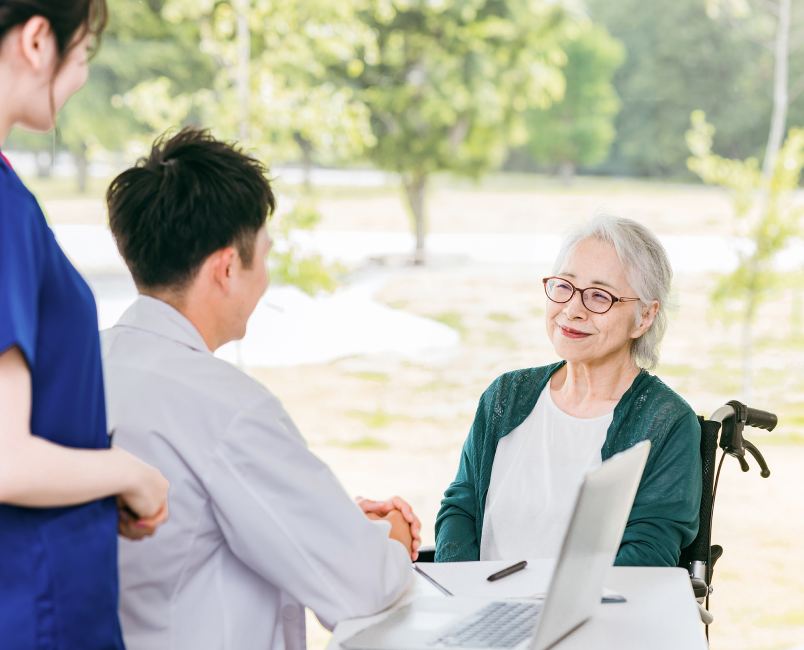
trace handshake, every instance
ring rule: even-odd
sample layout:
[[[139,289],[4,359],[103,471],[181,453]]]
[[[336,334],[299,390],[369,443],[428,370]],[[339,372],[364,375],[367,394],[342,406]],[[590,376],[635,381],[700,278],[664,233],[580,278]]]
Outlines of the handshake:
[[[391,531],[389,537],[398,541],[404,545],[410,555],[412,562],[418,558],[418,549],[421,544],[420,534],[421,530],[421,523],[409,504],[399,497],[393,497],[385,501],[375,501],[358,496],[354,500],[370,520],[387,520],[391,525]]]

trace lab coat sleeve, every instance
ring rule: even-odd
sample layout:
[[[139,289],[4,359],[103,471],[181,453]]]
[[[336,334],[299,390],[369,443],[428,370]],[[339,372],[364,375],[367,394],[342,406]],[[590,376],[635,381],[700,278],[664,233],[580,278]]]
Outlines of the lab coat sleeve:
[[[276,398],[268,394],[237,414],[214,453],[210,471],[204,482],[211,498],[214,515],[233,553],[256,573],[315,612],[321,623],[330,628],[342,619],[373,614],[390,606],[402,593],[412,577],[410,557],[402,544],[388,537],[389,528],[375,525],[350,498],[329,468],[307,449],[305,442]]]

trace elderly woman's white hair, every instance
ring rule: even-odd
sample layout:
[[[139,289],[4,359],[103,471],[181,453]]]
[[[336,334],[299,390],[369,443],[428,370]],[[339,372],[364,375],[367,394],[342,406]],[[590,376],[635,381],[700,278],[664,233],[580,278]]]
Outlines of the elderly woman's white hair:
[[[560,273],[566,260],[580,242],[590,239],[609,244],[614,248],[628,280],[640,301],[641,309],[636,312],[636,322],[640,320],[642,311],[653,301],[657,301],[659,306],[651,327],[633,343],[631,350],[632,359],[637,366],[649,370],[658,364],[660,346],[668,325],[668,312],[676,307],[671,301],[672,268],[666,251],[658,239],[648,228],[634,220],[610,215],[599,211],[589,222],[574,229],[565,237],[554,265],[553,273]]]

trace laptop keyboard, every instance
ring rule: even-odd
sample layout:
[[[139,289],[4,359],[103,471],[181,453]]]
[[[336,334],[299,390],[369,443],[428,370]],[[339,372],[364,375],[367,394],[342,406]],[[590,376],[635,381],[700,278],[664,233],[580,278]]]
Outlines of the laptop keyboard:
[[[427,645],[445,647],[500,648],[513,648],[531,635],[535,628],[541,609],[541,604],[534,604],[514,602],[494,602],[459,622]]]

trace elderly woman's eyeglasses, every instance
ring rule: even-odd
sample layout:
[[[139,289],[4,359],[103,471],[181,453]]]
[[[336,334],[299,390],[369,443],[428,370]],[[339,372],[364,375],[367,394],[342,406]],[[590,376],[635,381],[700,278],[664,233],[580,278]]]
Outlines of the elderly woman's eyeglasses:
[[[639,298],[616,297],[606,290],[594,287],[583,289],[577,288],[567,280],[557,277],[543,278],[546,295],[552,301],[558,303],[566,303],[570,301],[576,292],[580,292],[583,305],[591,312],[601,314],[608,312],[615,302],[622,302],[639,301]]]

